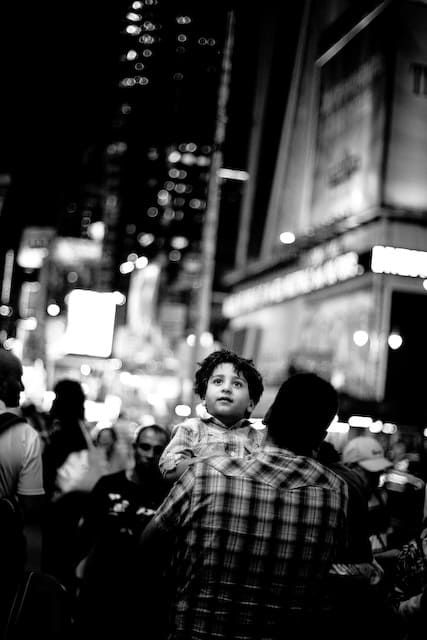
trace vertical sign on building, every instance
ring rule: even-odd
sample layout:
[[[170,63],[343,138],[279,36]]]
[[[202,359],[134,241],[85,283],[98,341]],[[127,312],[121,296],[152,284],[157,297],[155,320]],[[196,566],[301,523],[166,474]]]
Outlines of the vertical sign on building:
[[[381,15],[347,42],[332,55],[320,61],[320,94],[318,127],[311,213],[311,224],[316,227],[337,219],[359,214],[380,203],[380,174],[382,161],[385,114],[385,38]]]
[[[400,208],[425,212],[427,208],[427,38],[427,7],[425,3],[406,2],[397,4],[396,29],[397,36],[395,41],[396,57],[393,86],[393,102],[391,114],[390,139],[386,168],[385,195],[385,203]]]

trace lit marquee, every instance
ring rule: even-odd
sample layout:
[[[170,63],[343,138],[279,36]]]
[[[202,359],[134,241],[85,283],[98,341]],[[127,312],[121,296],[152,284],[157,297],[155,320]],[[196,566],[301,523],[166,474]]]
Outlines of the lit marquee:
[[[423,279],[427,278],[427,252],[402,248],[377,245],[372,248],[371,268],[373,272],[395,275],[424,278]]]
[[[356,276],[360,273],[360,267],[358,263],[358,254],[354,252],[349,252],[329,260],[318,266],[299,270],[279,276],[270,281],[262,283],[228,296],[224,301],[223,312],[226,317],[234,317],[238,315],[314,291],[349,279]]]

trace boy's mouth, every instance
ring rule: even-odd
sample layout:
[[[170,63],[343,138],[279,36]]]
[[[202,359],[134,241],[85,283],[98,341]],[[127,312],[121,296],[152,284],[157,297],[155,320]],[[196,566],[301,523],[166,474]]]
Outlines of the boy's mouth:
[[[216,401],[221,402],[233,403],[232,402],[232,398],[226,397],[221,397]]]

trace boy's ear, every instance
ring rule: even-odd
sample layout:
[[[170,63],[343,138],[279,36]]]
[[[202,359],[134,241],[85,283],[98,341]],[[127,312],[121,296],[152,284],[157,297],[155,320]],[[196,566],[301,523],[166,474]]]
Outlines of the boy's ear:
[[[255,403],[251,398],[247,409],[250,412],[252,412],[255,406]]]

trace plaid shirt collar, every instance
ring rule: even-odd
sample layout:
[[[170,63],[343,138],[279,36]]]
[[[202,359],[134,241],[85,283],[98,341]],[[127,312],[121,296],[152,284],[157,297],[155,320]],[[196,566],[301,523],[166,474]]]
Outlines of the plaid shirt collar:
[[[199,418],[205,423],[216,427],[220,429],[229,431],[244,428],[252,428],[251,422],[246,418],[244,418],[236,422],[229,426],[225,425],[224,423],[214,416],[205,411],[203,415]]]

